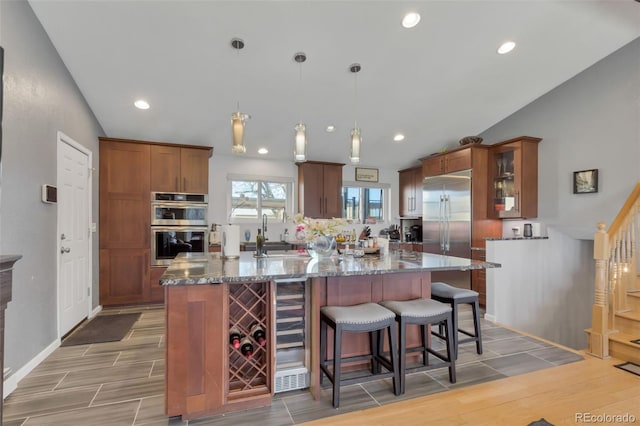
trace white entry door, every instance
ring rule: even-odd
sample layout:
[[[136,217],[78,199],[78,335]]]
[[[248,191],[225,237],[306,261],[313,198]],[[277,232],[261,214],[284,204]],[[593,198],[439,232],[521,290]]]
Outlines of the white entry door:
[[[58,296],[59,336],[65,335],[85,318],[89,316],[91,309],[91,231],[90,227],[91,209],[91,175],[89,170],[91,163],[91,152],[59,131],[58,136],[57,184],[58,188],[58,245],[57,249],[58,259]]]

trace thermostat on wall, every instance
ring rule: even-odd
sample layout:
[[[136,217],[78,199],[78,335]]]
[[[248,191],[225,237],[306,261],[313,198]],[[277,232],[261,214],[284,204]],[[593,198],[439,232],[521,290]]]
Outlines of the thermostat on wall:
[[[43,184],[42,187],[42,201],[46,203],[53,203],[53,204],[57,203],[57,187],[51,185]]]

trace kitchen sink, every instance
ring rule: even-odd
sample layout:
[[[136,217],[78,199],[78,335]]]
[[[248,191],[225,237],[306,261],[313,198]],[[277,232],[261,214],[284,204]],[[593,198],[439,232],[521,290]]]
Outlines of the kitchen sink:
[[[266,256],[268,258],[280,258],[284,257],[293,258],[297,257],[302,258],[307,258],[311,256],[305,251],[300,252],[296,250],[273,250],[271,251],[267,251]]]
[[[264,243],[264,247],[267,252],[274,251],[293,251],[294,247],[291,243],[275,241],[273,242],[268,241]],[[246,251],[256,251],[256,242],[249,242],[247,243],[243,243],[244,249]]]

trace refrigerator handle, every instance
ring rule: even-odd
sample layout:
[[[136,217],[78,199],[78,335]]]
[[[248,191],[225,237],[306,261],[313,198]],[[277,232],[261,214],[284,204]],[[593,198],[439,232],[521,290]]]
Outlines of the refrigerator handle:
[[[438,229],[439,227],[439,237],[440,247],[441,253],[444,253],[445,247],[444,243],[445,239],[445,234],[444,236],[445,231],[444,226],[445,214],[444,216],[445,202],[444,195],[440,195],[439,212]]]
[[[445,198],[445,232],[446,236],[445,245],[445,251],[449,253],[450,247],[450,220],[451,212],[450,199],[448,195],[446,195]]]

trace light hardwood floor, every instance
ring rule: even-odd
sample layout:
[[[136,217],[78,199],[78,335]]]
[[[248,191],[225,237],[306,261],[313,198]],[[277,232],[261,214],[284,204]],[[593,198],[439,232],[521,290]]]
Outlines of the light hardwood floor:
[[[613,367],[621,362],[614,359],[602,360],[586,355],[585,361],[567,364],[530,373],[383,406],[306,423],[310,426],[330,424],[334,426],[375,425],[475,425],[526,425],[542,418],[554,425],[569,425],[585,423],[612,424],[640,424],[640,377]],[[608,416],[599,421],[598,416]]]

